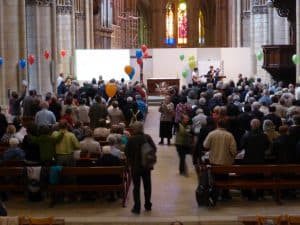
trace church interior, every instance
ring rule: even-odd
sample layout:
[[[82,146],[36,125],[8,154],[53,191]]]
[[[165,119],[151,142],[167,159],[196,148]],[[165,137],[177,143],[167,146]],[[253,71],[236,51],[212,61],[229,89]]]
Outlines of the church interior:
[[[280,119],[287,121],[300,113],[300,61],[300,0],[0,0],[0,114],[4,114],[8,120],[16,117],[12,115],[11,96],[13,92],[22,93],[25,86],[26,98],[33,89],[41,101],[49,94],[58,92],[60,73],[67,79],[78,81],[82,85],[99,77],[98,89],[101,96],[107,95],[107,109],[111,99],[117,96],[117,90],[111,97],[105,87],[104,94],[100,90],[104,82],[117,83],[114,87],[120,89],[124,87],[115,81],[123,79],[140,87],[145,88],[147,108],[143,121],[145,132],[151,136],[156,145],[161,139],[161,108],[169,86],[177,86],[179,94],[195,85],[202,89],[202,80],[194,81],[195,68],[199,76],[205,77],[211,66],[218,70],[217,82],[210,80],[213,84],[212,97],[220,91],[217,84],[218,79],[223,83],[240,82],[240,75],[254,81],[252,85],[263,84],[260,93],[263,99],[266,89],[275,95],[293,87],[293,102],[286,108],[295,106],[292,110],[296,112],[289,118]],[[291,178],[288,185],[272,188],[281,178],[282,174],[277,171],[276,176],[268,171],[274,169],[271,165],[265,169],[270,178],[263,183],[263,189],[267,189],[265,197],[256,201],[247,200],[234,185],[240,186],[236,180],[228,184],[231,190],[232,199],[218,202],[215,206],[198,206],[194,192],[198,185],[200,173],[195,167],[193,155],[188,153],[186,159],[186,177],[178,173],[178,160],[177,136],[172,134],[168,139],[172,145],[157,145],[157,163],[152,173],[152,210],[141,211],[139,215],[132,214],[130,210],[135,200],[133,196],[133,183],[128,173],[129,186],[125,188],[129,195],[124,197],[126,204],[121,204],[122,198],[112,202],[100,193],[100,199],[64,202],[49,207],[52,196],[48,193],[43,201],[29,201],[23,194],[15,196],[1,184],[11,170],[2,171],[0,165],[0,196],[7,191],[4,204],[10,217],[18,217],[17,221],[10,223],[0,218],[0,224],[32,224],[29,217],[43,218],[55,218],[48,224],[85,225],[97,224],[101,225],[116,224],[120,225],[131,224],[156,225],[179,224],[189,225],[204,224],[268,225],[300,224],[300,202],[296,195],[279,200],[281,196],[295,187],[295,193],[299,194],[300,161],[289,164],[282,173],[289,177],[289,169],[297,173],[298,179]],[[195,101],[207,100],[209,81],[205,78],[205,94],[200,91]],[[116,66],[120,70],[108,78],[101,72],[104,67],[111,69]],[[249,181],[249,186],[245,185],[240,189],[254,189],[251,175],[247,174],[242,177]],[[249,82],[235,87],[241,93],[252,88]],[[95,67],[95,75],[88,77],[84,71],[92,71],[91,67]],[[89,58],[85,58],[86,62],[80,61],[81,53],[86,51]],[[246,96],[244,101],[240,100],[242,114],[246,107]],[[172,121],[176,120],[177,110],[175,106]],[[290,216],[299,217],[297,221],[290,222]],[[104,64],[95,54],[107,59]],[[256,101],[261,103],[259,98],[251,102],[250,109]],[[260,104],[269,109],[272,104]],[[300,124],[292,125],[287,123],[289,127],[298,126],[300,131]],[[25,106],[19,103],[19,107],[25,110]],[[125,62],[120,58],[125,53]],[[187,101],[193,98],[186,94]],[[107,51],[112,52],[110,59]],[[249,98],[257,96],[251,93]],[[3,149],[0,142],[0,154]],[[93,127],[92,121],[88,126]],[[243,126],[242,122],[236,126]],[[286,86],[278,88],[282,84]]]

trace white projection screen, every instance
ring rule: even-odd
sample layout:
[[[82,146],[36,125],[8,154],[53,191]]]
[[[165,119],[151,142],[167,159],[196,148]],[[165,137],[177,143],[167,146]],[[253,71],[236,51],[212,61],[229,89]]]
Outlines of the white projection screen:
[[[90,81],[94,78],[98,79],[100,75],[102,76],[105,81],[112,79],[120,80],[122,78],[128,80],[129,78],[127,74],[125,74],[124,69],[125,66],[130,64],[130,54],[129,50],[111,50],[113,49],[106,50],[100,49],[98,50],[76,50],[75,55],[75,70],[76,76],[78,81]]]

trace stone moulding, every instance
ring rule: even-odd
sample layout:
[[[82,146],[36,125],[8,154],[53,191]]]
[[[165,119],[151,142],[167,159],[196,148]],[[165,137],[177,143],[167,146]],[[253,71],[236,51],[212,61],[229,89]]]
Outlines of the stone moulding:
[[[26,0],[26,5],[30,5],[45,6],[50,6],[53,2],[53,0]]]
[[[254,14],[268,14],[268,7],[265,5],[255,5],[254,7],[253,5],[252,12]]]
[[[75,15],[76,20],[77,19],[83,20],[87,17],[86,16],[84,12],[76,12]]]
[[[56,8],[57,13],[60,14],[72,14],[73,7],[71,6],[73,5],[58,5]]]

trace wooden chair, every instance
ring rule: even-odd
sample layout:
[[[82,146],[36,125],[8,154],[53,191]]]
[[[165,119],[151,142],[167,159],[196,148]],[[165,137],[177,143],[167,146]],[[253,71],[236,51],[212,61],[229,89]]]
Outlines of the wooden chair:
[[[257,225],[281,225],[282,221],[284,220],[284,216],[280,216],[282,215],[278,216],[257,216]]]
[[[287,216],[287,219],[288,225],[299,225],[300,223],[300,216],[289,216],[291,215]]]
[[[53,217],[39,218],[37,218],[29,217],[29,225],[53,225]]]

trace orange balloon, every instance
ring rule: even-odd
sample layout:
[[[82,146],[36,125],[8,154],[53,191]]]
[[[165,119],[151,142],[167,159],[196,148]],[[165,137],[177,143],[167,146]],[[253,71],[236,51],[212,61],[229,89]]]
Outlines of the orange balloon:
[[[107,85],[106,83],[105,91],[108,97],[110,97],[110,98],[115,96],[117,92],[117,88],[116,84],[112,83],[108,83]]]
[[[124,70],[127,75],[130,75],[131,74],[133,69],[132,66],[128,65],[126,66],[125,66]]]

